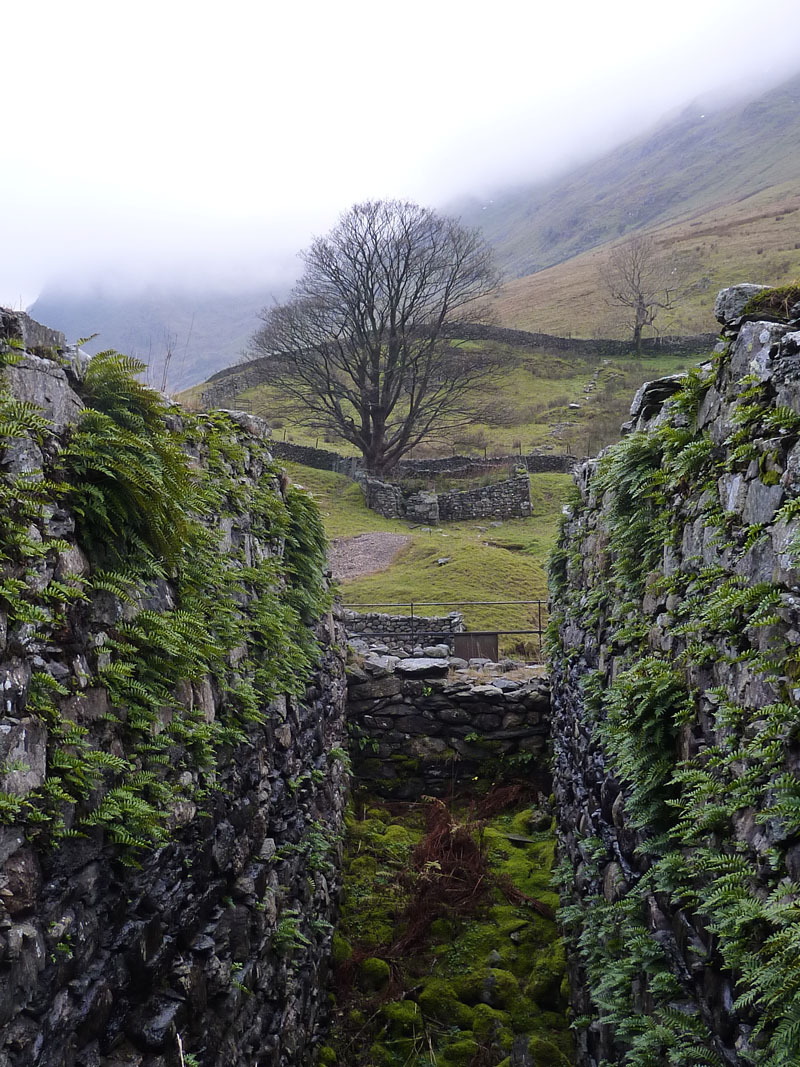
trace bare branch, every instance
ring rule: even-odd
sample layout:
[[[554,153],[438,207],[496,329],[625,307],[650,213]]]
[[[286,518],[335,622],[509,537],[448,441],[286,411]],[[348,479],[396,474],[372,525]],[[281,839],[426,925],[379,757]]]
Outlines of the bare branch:
[[[610,303],[625,310],[625,325],[630,330],[637,354],[641,354],[641,344],[644,330],[653,326],[660,312],[670,310],[675,307],[679,295],[675,287],[675,270],[659,256],[652,238],[642,235],[636,235],[614,249],[609,258],[608,266],[603,275]]]
[[[493,292],[499,281],[488,248],[477,231],[466,229],[456,221],[408,202],[380,201],[355,205],[326,237],[317,239],[303,255],[305,271],[288,302],[262,310],[263,327],[251,339],[252,356],[271,358],[275,369],[274,383],[289,397],[300,403],[315,423],[359,447],[368,470],[383,472],[423,439],[463,421],[475,383],[490,370],[487,364],[441,337],[443,326],[456,318],[458,310]]]

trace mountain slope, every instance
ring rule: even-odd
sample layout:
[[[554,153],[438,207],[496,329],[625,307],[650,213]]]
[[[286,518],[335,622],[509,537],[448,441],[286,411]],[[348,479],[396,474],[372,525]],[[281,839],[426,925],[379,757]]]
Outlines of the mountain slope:
[[[161,388],[167,351],[173,351],[166,375],[169,389],[180,389],[205,379],[218,370],[236,362],[259,323],[258,310],[269,302],[270,294],[262,288],[233,293],[226,291],[179,291],[153,287],[144,292],[127,296],[110,295],[101,290],[81,295],[45,291],[28,311],[34,318],[64,332],[70,342],[97,332],[97,337],[85,346],[90,353],[113,347],[139,358],[150,365],[149,380],[156,388]]]
[[[460,208],[463,220],[481,227],[510,277],[519,277],[553,266],[631,231],[685,218],[800,177],[800,75],[756,99],[708,113],[693,105],[675,119],[585,165],[548,182],[523,187],[496,196],[491,203],[472,202]]]
[[[661,315],[656,324],[661,334],[696,334],[718,329],[713,313],[713,297],[720,288],[743,281],[783,286],[800,277],[800,190],[796,181],[774,186],[730,204],[720,206],[681,222],[649,229],[657,254],[671,263],[681,295],[675,310]],[[546,269],[508,282],[493,300],[496,319],[507,327],[590,338],[630,336],[618,310],[609,305],[604,276],[612,246],[606,244]]]
[[[474,201],[460,208],[463,220],[482,227],[509,279],[494,302],[498,320],[504,326],[554,334],[590,337],[626,337],[625,326],[606,304],[602,274],[610,244],[637,228],[653,234],[659,249],[674,263],[684,296],[674,315],[657,322],[660,332],[695,333],[716,329],[710,309],[716,289],[743,280],[783,284],[800,275],[800,75],[751,101],[704,112],[697,107],[557,179],[499,194],[488,205]],[[65,332],[70,340],[96,332],[100,335],[88,350],[112,347],[135,354],[151,364],[150,382],[161,387],[166,348],[173,350],[167,377],[170,389],[183,389],[236,362],[258,322],[257,311],[269,301],[269,293],[255,286],[238,292],[180,292],[159,288],[121,298],[99,291],[82,297],[46,291],[29,311],[37,319]]]

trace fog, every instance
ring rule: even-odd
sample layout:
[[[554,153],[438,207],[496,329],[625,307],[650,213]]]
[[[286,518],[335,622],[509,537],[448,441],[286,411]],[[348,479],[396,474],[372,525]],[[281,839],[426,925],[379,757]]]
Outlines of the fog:
[[[501,0],[489,5],[441,0],[407,0],[403,5],[350,0],[283,5],[233,1],[221,8],[183,1],[115,5],[87,0],[42,0],[5,11],[3,73],[5,149],[0,181],[0,303],[26,307],[45,286],[76,290],[100,284],[119,293],[143,285],[244,287],[280,285],[298,272],[297,252],[354,202],[370,197],[400,197],[440,206],[508,184],[543,179],[634,135],[697,97],[713,105],[774,85],[800,68],[796,0],[779,0],[755,10],[750,0],[674,0],[668,7],[627,0],[548,5]]]

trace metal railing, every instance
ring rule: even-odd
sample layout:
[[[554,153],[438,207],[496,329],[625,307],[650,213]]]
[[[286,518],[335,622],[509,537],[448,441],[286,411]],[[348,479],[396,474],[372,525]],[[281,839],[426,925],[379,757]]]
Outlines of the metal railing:
[[[519,600],[517,601],[411,601],[405,602],[343,603],[342,607],[350,610],[359,611],[381,608],[405,608],[410,610],[401,617],[410,621],[408,630],[390,626],[388,622],[378,630],[359,631],[358,636],[369,637],[406,637],[412,640],[420,638],[452,638],[458,633],[468,633],[474,636],[538,636],[540,645],[547,623],[547,602],[540,600]],[[433,629],[415,626],[416,622],[424,622],[428,619],[414,610],[425,607],[448,608],[481,607],[536,607],[537,624],[527,629],[466,630],[460,631],[453,629],[452,624],[449,629]]]

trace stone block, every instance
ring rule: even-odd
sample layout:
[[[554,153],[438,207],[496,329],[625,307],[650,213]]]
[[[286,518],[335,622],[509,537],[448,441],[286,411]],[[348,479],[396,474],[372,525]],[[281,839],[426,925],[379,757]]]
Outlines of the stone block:
[[[768,486],[759,480],[754,480],[749,485],[742,515],[744,522],[748,524],[767,524],[771,522],[783,501],[785,493],[781,485]]]
[[[20,341],[27,352],[40,354],[63,350],[66,346],[65,336],[63,332],[51,329],[37,322],[24,312],[4,308],[0,308],[0,339]]]
[[[0,722],[0,765],[7,769],[0,776],[0,790],[23,796],[44,784],[47,764],[47,730],[42,720],[30,718]]]
[[[69,386],[65,372],[60,366],[51,360],[28,354],[16,364],[5,368],[4,373],[10,390],[17,399],[34,405],[40,409],[42,416],[50,422],[53,433],[59,434],[78,420],[83,404],[79,397]]]
[[[395,675],[385,677],[350,687],[348,691],[349,699],[360,702],[374,700],[384,697],[390,697],[399,695],[402,687],[402,680]]]
[[[769,287],[764,285],[751,283],[743,283],[723,289],[717,295],[714,306],[714,314],[717,321],[724,325],[731,323],[740,318],[747,303],[755,296]]]
[[[447,674],[449,667],[449,660],[444,658],[414,657],[398,661],[396,668],[397,672],[408,677],[440,677]]]

